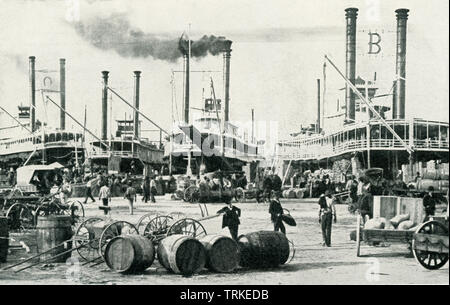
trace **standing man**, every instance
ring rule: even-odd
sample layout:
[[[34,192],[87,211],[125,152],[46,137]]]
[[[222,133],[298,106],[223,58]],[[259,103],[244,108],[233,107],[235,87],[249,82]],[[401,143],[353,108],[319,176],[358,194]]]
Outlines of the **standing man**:
[[[130,215],[133,215],[134,208],[133,205],[136,200],[136,190],[132,187],[132,183],[130,180],[128,183],[128,187],[125,193],[125,198],[128,200],[129,206]]]
[[[270,201],[269,212],[271,215],[271,220],[274,225],[274,231],[279,231],[280,229],[283,234],[286,234],[286,230],[282,220],[283,209],[279,200],[279,194],[275,191],[274,190],[272,194],[274,198]]]
[[[423,201],[423,205],[425,209],[426,216],[425,217],[424,222],[428,220],[430,217],[435,215],[436,203],[436,201],[434,197],[433,196],[434,187],[433,186],[429,186],[428,189],[428,193],[424,196]]]
[[[146,176],[142,185],[143,192],[143,196],[142,201],[145,203],[147,203],[150,198],[150,178],[147,176]]]
[[[272,194],[277,194],[278,198],[279,198],[281,192],[282,184],[282,180],[277,174],[273,174],[271,177],[272,183],[272,190],[276,192],[272,192]]]
[[[66,204],[68,199],[71,195],[72,194],[72,190],[71,186],[67,177],[64,177],[63,179],[63,183],[61,187],[60,195],[60,199],[61,203]]]
[[[241,215],[241,210],[238,208],[232,205],[231,201],[227,202],[227,206],[221,209],[216,213],[219,214],[225,214],[223,215],[222,224],[222,228],[228,227],[233,240],[237,241],[238,237],[238,230],[240,222],[239,218]]]
[[[110,201],[111,196],[110,189],[107,184],[104,183],[102,187],[100,188],[99,193],[99,200],[102,201],[103,207],[104,207],[103,212],[104,210],[104,215],[107,215],[108,213],[108,209],[107,211],[108,206],[108,202]]]
[[[264,195],[264,200],[270,200],[272,188],[272,181],[270,173],[264,177],[263,183]]]
[[[325,191],[325,195],[321,195],[319,199],[319,223],[321,223],[322,234],[323,240],[323,246],[331,247],[331,237],[332,221],[336,222],[337,221],[335,208],[332,195],[329,191]]]
[[[91,202],[95,202],[95,200],[93,196],[92,195],[92,187],[94,182],[95,184],[96,180],[96,176],[94,175],[92,179],[88,180],[88,182],[86,184],[86,188],[85,199],[84,204],[87,204],[88,197],[89,198],[93,201]]]
[[[152,203],[153,203],[157,202],[155,200],[155,196],[157,193],[156,182],[153,176],[150,181],[150,198]]]

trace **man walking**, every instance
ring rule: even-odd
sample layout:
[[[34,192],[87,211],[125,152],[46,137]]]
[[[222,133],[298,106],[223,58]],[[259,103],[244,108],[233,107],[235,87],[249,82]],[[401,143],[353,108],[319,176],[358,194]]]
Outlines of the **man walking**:
[[[143,196],[142,201],[145,203],[147,203],[150,198],[150,178],[147,176],[146,176],[142,185],[143,192]]]
[[[155,200],[155,196],[157,193],[156,182],[153,176],[150,181],[150,198],[152,203],[153,203],[157,202]]]
[[[93,196],[92,195],[92,187],[93,185],[96,181],[96,177],[94,174],[93,178],[88,180],[86,184],[86,188],[85,199],[84,204],[87,204],[88,197],[89,198],[93,201],[91,202],[95,202],[95,200]]]
[[[225,214],[223,215],[222,224],[222,228],[228,227],[233,240],[237,241],[238,237],[238,228],[240,223],[239,218],[241,215],[241,210],[238,208],[232,205],[231,201],[227,203],[227,206],[217,211],[217,214]]]
[[[332,221],[336,222],[337,221],[335,208],[332,196],[330,192],[326,190],[325,194],[322,194],[319,199],[319,223],[321,223],[322,234],[323,240],[323,246],[331,247],[331,237]]]
[[[110,189],[107,184],[103,184],[99,191],[99,200],[102,201],[103,207],[104,215],[107,215],[108,213],[108,202],[109,202],[111,197],[110,190]]]
[[[136,200],[136,190],[132,187],[132,183],[130,180],[128,183],[128,187],[125,193],[125,198],[128,200],[129,206],[130,215],[133,215],[134,208],[133,205]]]
[[[269,212],[271,215],[271,220],[274,225],[274,231],[279,231],[279,230],[284,234],[286,234],[286,230],[282,220],[283,209],[279,200],[279,196],[278,192],[274,191],[272,191],[273,199],[270,201]]]

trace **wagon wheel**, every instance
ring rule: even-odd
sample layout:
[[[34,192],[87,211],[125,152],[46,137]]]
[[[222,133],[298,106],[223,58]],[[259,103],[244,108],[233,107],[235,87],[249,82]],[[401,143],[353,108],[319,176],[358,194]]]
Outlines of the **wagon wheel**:
[[[139,234],[137,228],[132,224],[128,222],[124,221],[117,221],[108,225],[103,231],[100,236],[98,249],[101,256],[104,257],[106,246],[111,239],[117,236],[123,235],[134,234]]]
[[[138,221],[136,225],[136,227],[141,235],[143,235],[144,234],[144,230],[149,222],[156,216],[158,216],[158,213],[146,213],[148,214],[144,214]]]
[[[198,201],[199,199],[199,193],[198,195],[199,190],[197,186],[189,186],[184,192],[183,200],[187,202],[193,203]]]
[[[412,249],[414,256],[419,263],[425,268],[431,270],[435,270],[440,268],[445,265],[449,258],[449,254],[416,249],[416,242],[415,237],[412,242]],[[415,233],[420,233],[433,235],[437,235],[448,236],[449,232],[446,226],[440,222],[436,221],[428,221],[423,224],[417,229]]]
[[[17,196],[23,196],[23,191],[17,188],[15,188],[8,194],[8,198],[11,199],[12,199]]]
[[[186,217],[186,215],[185,214],[181,212],[175,211],[176,212],[172,212],[167,215],[173,218],[173,220],[178,221],[178,220]]]
[[[235,196],[234,196],[236,201],[239,202],[244,202],[245,200],[245,194],[243,188],[239,187],[235,189]]]
[[[149,221],[149,223],[145,226],[144,230],[143,235],[146,236],[150,237],[155,240],[159,239],[159,237],[165,235],[170,227],[173,220],[172,216],[166,215],[161,215],[155,217]]]
[[[194,219],[188,218],[183,218],[185,219],[181,219],[173,224],[169,229],[167,233],[167,236],[177,234],[187,235],[193,237],[197,237],[195,238],[201,237],[207,235],[207,233],[205,229],[202,225],[201,223]]]
[[[92,217],[94,218],[89,218],[81,223],[76,230],[73,238],[76,244],[76,247],[81,246],[81,247],[77,249],[78,254],[85,260],[89,261],[94,259],[100,257],[98,249],[98,244],[99,234],[93,229],[95,224],[104,221],[104,219],[96,217]]]
[[[34,228],[35,224],[33,214],[31,209],[24,204],[20,203],[14,203],[7,211],[6,216],[8,219],[8,224],[9,230],[21,230]]]

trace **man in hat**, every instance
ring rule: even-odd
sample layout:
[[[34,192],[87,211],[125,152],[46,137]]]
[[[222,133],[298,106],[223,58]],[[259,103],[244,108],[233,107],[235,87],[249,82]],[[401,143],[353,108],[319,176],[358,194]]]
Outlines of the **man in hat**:
[[[320,196],[319,201],[319,223],[321,223],[322,234],[323,240],[323,246],[331,247],[331,238],[332,220],[336,223],[337,219],[336,216],[336,212],[333,198],[330,191],[328,189],[325,193]]]
[[[228,227],[231,235],[234,240],[237,241],[238,237],[238,229],[240,222],[239,218],[241,215],[241,210],[235,206],[232,205],[231,201],[227,202],[227,206],[217,211],[217,214],[223,214],[222,224],[222,228]]]
[[[274,231],[279,231],[279,230],[284,234],[286,234],[286,230],[282,220],[283,209],[279,200],[279,193],[276,191],[272,191],[272,193],[273,199],[270,201],[269,212],[271,215],[271,220],[274,225]]]
[[[426,216],[425,217],[424,222],[428,220],[430,217],[435,215],[436,203],[436,201],[434,197],[433,196],[434,187],[433,186],[429,186],[428,188],[428,192],[423,198],[423,205],[425,209]]]

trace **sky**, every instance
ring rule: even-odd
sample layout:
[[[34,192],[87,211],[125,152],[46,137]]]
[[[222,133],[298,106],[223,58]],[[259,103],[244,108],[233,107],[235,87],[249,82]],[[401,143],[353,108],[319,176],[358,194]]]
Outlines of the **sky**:
[[[99,135],[102,84],[101,71],[110,71],[109,84],[131,103],[133,95],[133,71],[142,70],[141,87],[141,111],[165,129],[170,131],[172,119],[182,119],[182,74],[174,72],[174,86],[171,85],[172,71],[182,70],[183,60],[163,60],[146,55],[136,56],[119,53],[121,27],[102,27],[113,34],[109,47],[100,48],[96,41],[81,35],[76,26],[99,20],[114,20],[114,15],[126,21],[129,27],[156,39],[176,39],[186,31],[194,41],[205,35],[223,36],[232,41],[230,92],[230,119],[241,122],[249,122],[253,107],[256,121],[264,122],[275,121],[280,139],[316,120],[317,78],[326,86],[323,110],[325,116],[336,114],[338,100],[342,104],[344,82],[329,64],[325,69],[326,81],[323,72],[324,54],[328,55],[343,72],[345,68],[345,7],[359,7],[357,26],[357,74],[364,78],[373,78],[376,71],[379,94],[388,93],[395,75],[395,53],[396,27],[395,8],[409,8],[406,66],[406,116],[444,121],[448,122],[449,78],[448,1],[444,0],[379,0],[345,1],[319,0],[311,1],[297,0],[154,0],[150,1],[138,0],[64,0],[0,0],[0,104],[9,111],[16,113],[18,104],[29,104],[28,73],[28,56],[36,56],[36,69],[59,69],[59,58],[66,58],[66,109],[79,120],[83,121],[85,104],[87,109],[87,127]],[[210,95],[209,80],[212,76],[218,97],[223,99],[222,54],[192,59],[191,70],[208,70],[220,72],[191,73],[191,106],[202,108],[201,97]],[[38,118],[58,127],[58,110],[52,105],[47,105],[45,113],[42,100],[38,98]],[[121,119],[132,114],[131,109],[113,97],[111,118]],[[368,55],[369,31],[380,33],[382,51],[376,55]],[[143,135],[152,139],[160,137],[154,126],[142,119]],[[5,115],[0,113],[0,127],[12,123]],[[336,121],[326,119],[323,126],[331,128]],[[78,128],[69,117],[66,124]],[[191,110],[191,116],[198,115],[198,110]],[[94,32],[96,39],[104,32]],[[51,95],[58,102],[58,95]]]

